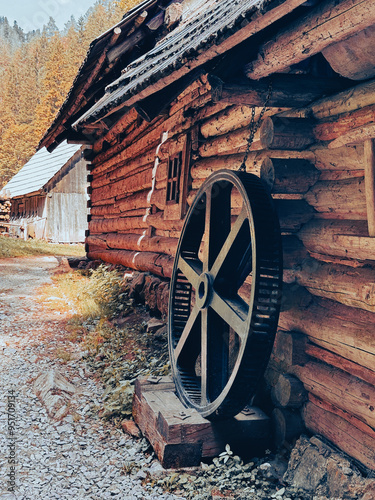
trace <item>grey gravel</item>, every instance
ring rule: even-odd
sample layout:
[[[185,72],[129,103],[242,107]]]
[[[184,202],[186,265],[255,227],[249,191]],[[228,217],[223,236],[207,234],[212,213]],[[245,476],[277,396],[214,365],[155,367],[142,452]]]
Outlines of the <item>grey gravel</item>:
[[[161,492],[159,488],[143,487],[140,482],[146,475],[142,469],[150,469],[150,458],[140,451],[139,442],[127,436],[110,424],[103,424],[91,408],[101,400],[102,388],[83,365],[78,348],[66,340],[65,322],[70,313],[53,311],[36,300],[38,293],[37,288],[50,281],[50,273],[59,263],[52,257],[17,258],[0,260],[0,385],[1,389],[0,408],[0,449],[6,451],[0,455],[0,499],[34,500],[73,499],[134,499],[151,500],[156,499],[175,500],[179,497]],[[69,413],[61,421],[57,421],[49,415],[33,392],[33,382],[40,374],[53,369],[59,370],[69,382],[78,387],[79,393],[72,396],[69,405]],[[11,388],[16,391],[16,494],[7,492],[7,475],[10,471],[7,431],[7,397]],[[77,350],[77,360],[64,364],[53,356],[54,351],[61,346]],[[139,478],[121,474],[123,464],[133,462],[137,465]],[[160,470],[161,465],[151,457],[151,469]]]

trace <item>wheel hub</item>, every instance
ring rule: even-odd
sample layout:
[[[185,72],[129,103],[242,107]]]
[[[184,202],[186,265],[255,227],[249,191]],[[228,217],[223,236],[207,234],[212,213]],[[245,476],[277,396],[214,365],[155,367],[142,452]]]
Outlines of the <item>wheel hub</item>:
[[[209,303],[211,295],[212,287],[212,278],[209,273],[202,273],[199,279],[198,289],[197,290],[196,303],[199,309],[205,309]]]

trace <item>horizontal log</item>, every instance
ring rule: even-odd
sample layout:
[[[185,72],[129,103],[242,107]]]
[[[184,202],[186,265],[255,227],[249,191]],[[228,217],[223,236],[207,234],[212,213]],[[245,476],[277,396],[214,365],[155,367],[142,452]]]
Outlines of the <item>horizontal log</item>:
[[[348,221],[314,220],[308,223],[299,231],[298,236],[302,241],[308,250],[315,253],[343,257],[348,259],[363,260],[374,260],[375,250],[375,239],[368,236],[367,222],[359,220]]]
[[[157,236],[150,237],[144,234],[140,236],[133,234],[125,234],[109,233],[111,234],[104,235],[107,247],[111,249],[137,250],[142,251],[156,252],[174,256],[177,248],[178,240],[175,238],[168,238]]]
[[[359,144],[354,146],[345,146],[335,149],[330,149],[323,145],[313,145],[310,152],[314,154],[314,161],[315,167],[321,171],[332,170],[363,170],[364,166],[364,150],[363,145]]]
[[[345,305],[362,309],[375,313],[375,273],[373,268],[363,267],[354,269],[345,265],[333,264],[327,264],[311,259],[306,259],[292,270],[289,270],[289,279],[293,276],[298,284],[307,288],[309,292],[315,295],[330,299],[335,300]]]
[[[304,196],[305,200],[319,212],[325,213],[344,214],[347,219],[367,219],[367,214],[365,190],[365,183],[364,178],[358,178],[335,181],[318,181]]]
[[[372,0],[344,0],[339,3],[331,0],[321,3],[306,16],[297,20],[258,49],[259,57],[244,68],[246,76],[255,80],[266,77],[273,73],[281,72],[289,67],[302,61],[311,56],[320,52],[331,44],[341,41],[375,23],[375,15]]]
[[[147,222],[144,219],[144,217],[118,217],[111,219],[94,219],[89,223],[89,227],[90,233],[95,233],[100,234],[119,231],[121,230],[124,231],[131,230],[135,228],[142,229],[146,229],[148,226]]]
[[[103,217],[107,215],[119,216],[121,212],[120,212],[119,208],[114,206],[114,204],[104,204],[106,205],[98,206],[92,206],[90,212],[92,216],[94,216],[98,217],[103,216]]]
[[[108,247],[106,241],[106,235],[90,235],[86,238],[85,242],[92,248],[103,249],[107,249]]]
[[[295,368],[294,372],[303,383],[306,390],[313,394],[317,397],[353,415],[371,427],[375,428],[375,411],[374,407],[375,395],[375,387],[349,374],[344,371],[316,361],[310,361],[309,363]]]
[[[375,359],[375,346],[373,340],[373,332],[375,328],[375,315],[370,312],[349,307],[327,299],[316,299],[305,307],[295,304],[280,313],[279,328],[288,331],[299,331],[307,335],[312,342],[326,349],[366,368],[373,370]],[[295,300],[299,299],[297,292]]]
[[[244,153],[246,149],[248,139],[250,134],[248,128],[242,128],[235,131],[206,141],[199,149],[199,153],[201,157],[210,157],[220,155],[227,155],[240,153]],[[265,149],[260,142],[259,130],[255,135],[250,150],[255,151]]]
[[[263,106],[268,95],[267,105],[271,107],[290,107],[305,106],[323,96],[341,90],[342,86],[339,79],[316,77],[309,75],[281,74],[277,74],[272,76],[272,88],[269,96],[269,81],[257,81],[245,79],[237,79],[232,82],[228,81],[223,81],[216,77],[209,75],[208,78],[212,88],[212,92],[214,100],[219,101],[221,100],[235,104],[264,107]]]
[[[142,208],[148,206],[149,206],[147,198],[148,197],[149,189],[145,189],[147,190],[140,191],[133,194],[128,194],[124,196],[116,196],[115,207],[118,208],[122,212],[129,211],[127,210],[134,209]]]
[[[112,264],[118,264],[137,270],[150,272],[159,276],[170,278],[172,273],[174,258],[168,255],[151,252],[128,251],[124,250],[109,250],[95,251],[91,252],[89,249],[88,255],[88,259],[95,260],[99,259]]]
[[[269,187],[272,193],[306,193],[318,180],[320,173],[309,160],[299,159],[280,159],[269,157],[264,159],[261,166],[260,175],[261,179],[265,181]]]
[[[94,178],[101,175],[112,172],[118,168],[123,168],[128,169],[129,167],[133,169],[144,165],[148,165],[154,163],[155,157],[156,146],[142,152],[139,156],[135,151],[133,156],[124,156],[126,157],[120,155],[112,160],[113,161],[104,162],[97,164],[94,171]]]
[[[214,172],[221,169],[238,170],[241,165],[244,158],[243,154],[235,155],[233,155],[205,158],[199,160],[193,164],[190,170],[191,177],[195,180],[200,179],[205,179]],[[251,156],[246,162],[246,171],[259,176],[261,164],[263,160],[258,160]]]
[[[367,140],[375,139],[375,123],[365,125],[351,130],[329,143],[328,148],[333,149],[346,145],[352,145],[362,143]]]
[[[360,109],[343,114],[329,121],[317,123],[314,127],[314,134],[316,139],[322,141],[330,141],[339,137],[356,128],[373,123],[375,120],[375,105],[371,105]]]
[[[375,80],[371,80],[357,85],[328,98],[322,99],[312,104],[311,111],[313,117],[319,120],[339,115],[364,108],[375,104]]]
[[[334,71],[344,77],[353,80],[365,80],[375,76],[375,61],[372,49],[375,39],[375,25],[358,32],[347,39],[334,44],[324,49],[322,53],[324,57],[328,62]]]
[[[184,223],[184,221],[180,220],[172,220],[164,219],[163,211],[156,214],[152,214],[148,215],[147,220],[147,224],[159,229],[174,231],[181,231]]]
[[[106,134],[101,137],[94,143],[93,147],[93,151],[95,155],[101,152],[104,144],[110,144],[117,139],[118,135],[122,133],[127,130],[129,126],[137,123],[137,114],[135,109],[131,108],[120,117],[112,127],[108,130]]]
[[[137,191],[141,191],[147,188],[151,188],[152,180],[152,170],[150,169],[143,172],[139,172],[128,178],[123,179],[97,189],[93,190],[91,197],[92,201],[95,201],[108,198],[113,196],[118,197],[116,196],[123,195],[129,193],[133,193]]]
[[[368,433],[364,432],[353,425],[347,420],[338,415],[324,409],[308,401],[303,410],[303,418],[306,426],[311,432],[319,434],[330,440],[343,451],[360,462],[371,470],[375,470],[375,432],[371,437]]]
[[[259,131],[259,135],[260,147],[257,149],[274,149],[297,150],[301,150],[305,149],[310,145],[314,143],[315,139],[313,133],[313,124],[309,119],[291,118],[281,118],[272,116],[264,118]]]
[[[240,106],[230,106],[213,116],[201,124],[200,131],[203,137],[206,138],[216,137],[231,132],[240,128],[246,127],[250,124],[252,115],[252,106],[238,105]],[[265,116],[283,111],[283,108],[266,108],[265,113],[264,111]],[[254,119],[257,121],[263,108],[256,107]]]
[[[365,368],[351,361],[320,347],[310,343],[307,343],[305,349],[306,355],[310,356],[327,364],[340,369],[364,381],[373,386],[375,386],[375,371]]]

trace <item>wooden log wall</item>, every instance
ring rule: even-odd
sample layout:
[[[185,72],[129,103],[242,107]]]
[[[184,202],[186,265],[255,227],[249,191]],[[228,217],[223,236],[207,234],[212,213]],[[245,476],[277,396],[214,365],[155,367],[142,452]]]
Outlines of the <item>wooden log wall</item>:
[[[339,147],[328,147],[354,129],[375,123],[375,84],[371,81],[329,98],[325,98],[298,112],[277,108],[267,109],[261,126],[255,136],[246,165],[247,171],[260,176],[268,185],[276,202],[283,234],[286,295],[275,346],[265,378],[271,392],[275,408],[273,417],[278,444],[293,440],[304,424],[311,432],[322,434],[367,467],[375,471],[375,238],[368,233],[369,204],[365,172],[375,168],[364,163],[374,156],[365,153],[364,143],[339,141]],[[93,147],[95,155],[92,164],[91,219],[87,241],[89,256],[169,277],[182,223],[166,210],[167,158],[180,150],[187,133],[191,138],[191,156],[188,183],[187,203],[191,204],[197,190],[211,173],[223,168],[239,169],[248,137],[251,108],[247,105],[212,101],[208,81],[203,77],[184,92],[172,103],[168,116],[158,117],[151,122],[138,124],[135,111],[131,111]]]

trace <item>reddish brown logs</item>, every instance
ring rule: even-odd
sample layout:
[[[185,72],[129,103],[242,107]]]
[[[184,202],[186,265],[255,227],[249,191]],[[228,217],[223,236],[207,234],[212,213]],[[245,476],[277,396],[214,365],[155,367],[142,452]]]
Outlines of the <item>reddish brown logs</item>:
[[[244,154],[235,154],[233,155],[205,158],[201,159],[192,165],[190,172],[193,180],[201,179],[205,179],[212,173],[221,169],[226,169],[237,170],[241,165],[244,158]],[[261,161],[253,157],[249,157],[246,163],[246,171],[259,176],[260,172]]]
[[[299,285],[306,287],[312,294],[327,298],[332,299],[346,305],[375,312],[375,272],[373,268],[366,267],[358,268],[353,268],[338,264],[324,264],[318,261],[311,259],[306,259],[298,265],[288,271],[289,280],[293,276]]]
[[[325,405],[318,406],[315,399],[314,403],[309,401],[305,406],[303,412],[303,416],[306,427],[312,432],[322,435],[331,441],[348,454],[358,460],[371,470],[375,470],[375,431],[367,426],[368,433],[362,430],[356,427],[348,420],[337,414],[333,413],[335,407],[331,406],[331,412],[324,409]]]
[[[323,400],[328,402],[350,413],[370,426],[375,428],[375,387],[349,374],[344,371],[319,362],[311,361],[303,366],[295,367],[294,372],[303,383],[306,390]]]
[[[349,360],[335,354],[327,350],[317,346],[313,344],[308,343],[306,344],[305,353],[308,355],[326,363],[334,367],[341,369],[350,374],[363,380],[369,384],[375,387],[375,371],[367,369]]]
[[[345,306],[329,300],[321,299],[309,304],[307,307],[302,307],[297,304],[280,314],[279,327],[287,331],[296,330],[306,334],[312,342],[355,363],[372,370],[374,366],[375,356],[375,346],[373,340],[373,333],[375,329],[375,318],[373,313]]]
[[[366,201],[367,213],[369,236],[374,237],[375,235],[375,142],[374,138],[369,140],[365,141],[364,148],[365,156],[364,160],[365,166],[365,183]]]
[[[90,233],[95,233],[100,234],[119,231],[128,231],[134,229],[134,228],[141,229],[141,228],[146,229],[148,226],[147,222],[145,221],[143,217],[116,217],[111,219],[92,219],[89,226]]]
[[[370,260],[374,259],[375,251],[375,238],[370,238],[368,234],[367,221],[352,221],[314,220],[305,225],[299,232],[298,235],[308,250],[317,254],[321,254],[337,256],[359,260]]]
[[[92,201],[103,200],[114,196],[118,196],[143,190],[147,188],[151,188],[152,178],[152,170],[151,168],[143,172],[139,172],[131,177],[121,180],[94,190],[91,196]]]
[[[308,16],[300,18],[294,23],[258,49],[260,55],[254,62],[246,66],[245,71],[247,76],[252,79],[258,79],[266,77],[273,73],[281,72],[290,66],[306,59],[307,55],[311,56],[319,52],[333,43],[342,40],[375,23],[375,15],[371,0],[343,0],[338,5],[336,1],[325,2],[317,6]]]
[[[104,235],[108,248],[115,249],[137,250],[142,251],[147,251],[163,253],[170,255],[174,255],[176,251],[178,240],[174,238],[158,237],[149,237],[145,235],[125,234],[120,234],[113,233]],[[90,237],[88,241],[90,244]]]
[[[219,155],[227,155],[245,152],[249,136],[249,132],[248,128],[242,128],[234,132],[207,140],[199,149],[199,153],[201,157],[211,157]],[[251,151],[264,149],[264,146],[260,142],[259,137],[259,131],[254,135],[254,140],[251,147]]]
[[[295,118],[281,118],[272,116],[264,119],[260,128],[259,137],[260,147],[257,149],[274,149],[297,150],[303,150],[316,141],[313,135],[313,126],[311,121],[305,119]]]
[[[315,184],[305,196],[306,201],[319,212],[322,213],[337,215],[345,215],[347,219],[367,219],[365,188],[364,178],[358,178],[348,179],[337,181],[320,181]]]
[[[330,141],[337,138],[351,130],[364,125],[372,123],[375,121],[375,105],[371,105],[357,110],[346,113],[335,118],[328,122],[322,122],[314,126],[314,134],[317,140],[324,141]]]
[[[89,250],[88,257],[93,260],[99,259],[109,263],[122,265],[134,269],[142,271],[147,271],[160,276],[170,278],[172,273],[173,263],[173,257],[168,255],[151,252],[142,252],[122,250],[111,250],[93,251]]]

